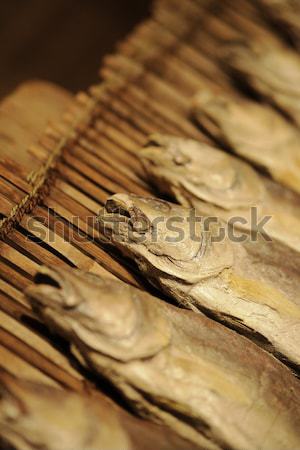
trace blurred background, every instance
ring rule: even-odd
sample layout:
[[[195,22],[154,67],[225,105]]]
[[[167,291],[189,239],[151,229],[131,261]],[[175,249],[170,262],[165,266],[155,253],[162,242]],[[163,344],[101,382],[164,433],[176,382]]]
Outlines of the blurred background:
[[[92,83],[97,82],[98,72],[102,57],[113,50],[116,43],[124,37],[137,23],[148,15],[151,0],[1,0],[0,8],[0,97],[5,96],[20,83],[28,79],[42,79],[54,82],[74,92],[86,88]]]

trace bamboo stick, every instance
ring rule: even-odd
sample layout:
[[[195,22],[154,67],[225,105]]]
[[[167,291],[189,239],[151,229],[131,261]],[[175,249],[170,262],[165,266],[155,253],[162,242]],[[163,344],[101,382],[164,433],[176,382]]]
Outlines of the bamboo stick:
[[[27,278],[24,274],[20,272],[20,270],[19,266],[17,267],[13,267],[12,265],[8,265],[0,256],[0,269],[1,277],[6,283],[10,284],[15,288],[22,292],[29,286],[31,282],[29,278]]]
[[[111,268],[114,273],[116,273],[135,284],[136,282],[129,273],[119,264],[118,264],[102,250],[94,244],[90,242],[81,243],[82,238],[75,229],[72,235],[69,234],[69,229],[60,219],[56,218],[54,223],[53,215],[48,213],[43,208],[39,207],[35,209],[36,219],[32,216],[24,215],[20,225],[39,239],[46,242],[66,259],[68,260],[70,264],[84,270],[91,271],[100,275],[110,276],[95,259],[96,257],[104,267]],[[1,259],[6,259],[13,263],[18,264],[19,260],[16,255],[16,251],[10,250],[7,258],[5,251],[8,252],[8,247],[2,247]],[[30,270],[27,275],[32,275],[33,269],[37,267],[34,262],[31,262]],[[19,253],[20,260],[26,258],[27,270],[29,263],[29,258],[24,257]],[[28,285],[28,283],[23,282],[21,289]],[[14,207],[14,203],[10,201],[10,208]],[[65,239],[72,237],[72,243]],[[86,252],[91,255],[87,256]],[[12,260],[12,255],[15,258]],[[25,268],[22,265],[22,270]]]
[[[75,201],[80,205],[84,205],[88,210],[94,214],[97,214],[99,210],[99,204],[91,198],[83,193],[77,188],[61,179],[57,179],[55,184],[56,188],[60,190],[61,192],[65,194],[71,199]]]
[[[21,291],[17,289],[13,286],[2,279],[0,279],[0,292],[5,293],[7,297],[3,298],[0,307],[2,309],[4,302],[6,306],[8,303],[10,307],[16,314],[15,318],[16,317],[18,317],[19,307],[21,304],[21,311],[23,311],[23,313],[27,313],[31,311],[31,307],[30,307],[28,302],[25,298]],[[17,304],[17,308],[15,308],[15,304]]]
[[[186,136],[192,137],[196,139],[202,139],[207,140],[206,136],[201,133],[191,122],[177,113],[166,105],[153,99],[148,93],[134,85],[128,85],[123,87],[120,96],[124,98],[127,104],[136,109],[141,114],[142,112],[149,121],[156,117],[160,124],[163,120],[163,127],[170,127],[165,130],[175,134],[177,133]]]
[[[106,58],[104,62],[105,63],[100,73],[104,79],[123,80],[131,83],[135,80],[137,84],[151,95],[152,95],[163,103],[168,104],[170,108],[174,109],[182,114],[189,112],[189,102],[187,98],[181,94],[165,80],[160,78],[155,74],[145,71],[142,65],[134,62],[122,55],[115,55]]]
[[[91,139],[89,139],[89,135],[87,132],[87,136],[80,139],[79,143],[82,149],[91,154],[99,160],[103,161],[108,164],[111,168],[116,169],[128,179],[133,181],[141,187],[145,187],[145,183],[141,179],[139,175],[141,173],[141,169],[139,165],[139,162],[124,150],[120,149],[104,137],[104,141],[102,138],[101,146],[97,141],[98,133],[91,133]]]
[[[57,350],[49,343],[42,337],[41,337],[35,332],[31,331],[28,327],[21,324],[11,316],[4,312],[0,311],[0,320],[1,328],[23,342],[29,347],[39,351],[42,354],[55,365],[60,367],[77,379],[82,381],[82,376],[71,366],[69,361],[62,353]]]
[[[8,331],[6,330],[0,325],[0,341],[2,346],[3,346],[26,362],[31,366],[39,370],[64,387],[75,390],[76,391],[83,392],[85,388],[81,380],[68,373],[66,371],[49,360],[41,353],[27,344],[21,339],[18,338]]]
[[[18,265],[23,268],[22,269],[22,270],[32,276],[35,274],[38,268],[38,264],[20,252],[18,251],[13,247],[5,243],[0,241],[0,253],[2,258],[17,266]]]
[[[29,363],[9,350],[0,343],[0,368],[5,370],[19,378],[21,373],[22,378],[36,382],[57,387],[61,386],[50,377],[45,374],[38,369],[34,367]]]

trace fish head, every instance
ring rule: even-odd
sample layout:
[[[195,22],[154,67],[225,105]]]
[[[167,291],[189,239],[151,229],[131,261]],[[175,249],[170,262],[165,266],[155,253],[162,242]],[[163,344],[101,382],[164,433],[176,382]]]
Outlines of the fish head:
[[[59,449],[64,450],[74,449],[80,450],[86,447],[87,442],[92,443],[93,437],[90,430],[96,430],[99,425],[84,398],[74,393],[65,391],[38,383],[18,379],[4,371],[0,371],[0,421],[1,437],[9,447],[18,450],[55,450]],[[91,445],[91,449],[99,448]]]
[[[151,280],[152,276],[164,276],[179,280],[189,284],[195,283],[204,278],[215,275],[232,263],[232,252],[229,242],[222,234],[222,226],[216,217],[209,220],[197,215],[194,209],[185,208],[160,199],[143,197],[130,194],[116,194],[108,199],[98,218],[99,226],[110,242],[120,249],[122,253],[135,261],[142,272]]]
[[[184,206],[197,204],[197,200],[209,203],[225,210],[229,210],[253,206],[261,199],[261,184],[255,171],[246,163],[212,146],[194,140],[160,135],[150,137],[149,142],[141,152],[140,157],[146,171],[150,178],[162,193],[170,194]]]
[[[35,311],[53,330],[66,338],[84,352],[92,351],[104,354],[112,358],[122,361],[126,361],[137,358],[151,356],[169,343],[170,333],[170,328],[167,321],[156,304],[151,308],[150,302],[144,301],[142,292],[120,281],[94,275],[77,270],[69,270],[58,268],[41,267],[35,278],[35,284],[27,289],[26,293]],[[150,327],[153,315],[156,327]]]

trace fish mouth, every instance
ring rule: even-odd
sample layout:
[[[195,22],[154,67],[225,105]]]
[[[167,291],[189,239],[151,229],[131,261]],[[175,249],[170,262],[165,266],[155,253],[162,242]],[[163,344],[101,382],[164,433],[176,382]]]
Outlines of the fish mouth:
[[[144,148],[152,147],[159,148],[163,145],[164,145],[166,138],[165,136],[158,133],[154,133],[149,136],[148,140],[145,145]]]
[[[159,156],[161,156],[161,151],[160,153],[161,147],[159,146],[154,146],[150,145],[143,148],[139,155],[139,157],[143,165],[145,166],[147,165],[156,166],[158,165],[157,158]]]
[[[151,225],[149,220],[139,207],[135,203],[135,196],[124,194],[116,194],[107,200],[105,206],[100,212],[98,218],[98,223],[105,235],[108,229],[110,235],[112,233],[116,235],[126,233],[130,229],[139,233],[143,233],[149,230]]]
[[[60,281],[61,281],[59,276],[57,272],[54,270],[46,267],[42,267],[36,274],[34,278],[34,281],[36,285],[42,285],[51,286],[58,289],[61,289]]]
[[[131,219],[132,217],[132,212],[131,212],[133,207],[132,202],[131,202],[129,197],[125,194],[116,194],[110,198],[106,201],[105,208],[106,213],[113,217],[114,216],[120,216],[124,218],[125,219]]]
[[[118,193],[120,194],[115,194],[108,199],[107,200],[102,211],[104,211],[107,217],[110,218],[116,217],[120,217],[125,220],[123,222],[128,222],[133,216],[134,205],[129,194]]]
[[[38,270],[34,278],[34,285],[28,287],[25,292],[30,301],[33,308],[39,310],[44,307],[53,305],[54,304],[62,304],[63,300],[62,292],[64,285],[66,281],[63,274],[59,273],[58,270],[44,266],[41,266]]]
[[[143,163],[143,160],[154,165],[158,164],[157,160],[158,156],[161,159],[164,154],[163,150],[169,149],[172,144],[176,144],[178,138],[175,137],[175,136],[156,133],[149,136],[148,140],[140,153],[140,157]],[[163,158],[161,162],[165,160]]]

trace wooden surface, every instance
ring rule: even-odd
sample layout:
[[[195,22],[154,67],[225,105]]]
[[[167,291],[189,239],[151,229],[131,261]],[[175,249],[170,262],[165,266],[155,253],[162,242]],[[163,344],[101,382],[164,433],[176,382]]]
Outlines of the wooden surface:
[[[0,159],[7,157],[11,158],[17,161],[29,171],[36,169],[39,164],[37,160],[32,157],[28,151],[29,146],[37,142],[37,141],[49,123],[59,120],[64,112],[70,105],[72,98],[71,94],[67,91],[50,83],[39,81],[30,81],[22,84],[10,95],[3,99],[0,105]]]

